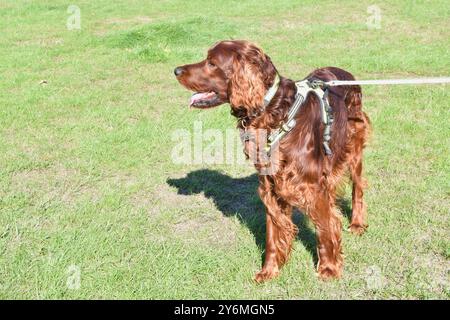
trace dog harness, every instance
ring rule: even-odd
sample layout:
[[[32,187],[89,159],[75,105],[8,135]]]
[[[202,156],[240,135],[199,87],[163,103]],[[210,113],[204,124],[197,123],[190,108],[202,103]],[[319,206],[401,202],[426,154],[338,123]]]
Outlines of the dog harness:
[[[431,84],[450,83],[450,77],[442,77],[440,78],[397,79],[377,80],[339,80],[325,81],[318,79],[306,79],[295,83],[297,90],[294,103],[289,110],[287,120],[282,122],[279,128],[270,134],[267,141],[266,150],[269,155],[272,147],[294,128],[296,124],[295,117],[310,92],[316,95],[319,99],[321,110],[322,121],[325,125],[323,139],[323,145],[326,155],[331,156],[332,152],[329,146],[329,142],[331,138],[331,126],[333,122],[333,118],[332,109],[328,101],[328,88],[333,86],[356,85],[385,85],[408,84]],[[280,78],[277,73],[274,83],[264,97],[264,109],[269,104],[279,87]],[[244,135],[244,140],[249,140],[248,136]]]
[[[295,117],[306,99],[309,93],[315,94],[318,98],[320,103],[321,115],[322,121],[325,126],[323,136],[323,145],[326,156],[331,156],[332,154],[329,144],[331,137],[331,126],[333,122],[333,118],[332,109],[328,101],[328,90],[326,86],[324,86],[322,81],[315,79],[306,79],[295,83],[297,91],[295,96],[295,100],[293,104],[289,109],[286,121],[283,121],[279,127],[269,135],[266,147],[266,151],[269,155],[274,146],[295,127],[296,123]],[[265,107],[269,104],[278,89],[280,80],[277,74],[274,83],[264,98],[264,103]]]

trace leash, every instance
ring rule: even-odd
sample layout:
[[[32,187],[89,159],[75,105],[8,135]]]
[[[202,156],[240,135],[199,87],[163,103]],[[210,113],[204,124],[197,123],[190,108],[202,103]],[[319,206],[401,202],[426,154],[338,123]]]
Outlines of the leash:
[[[435,78],[396,79],[374,80],[339,80],[325,81],[317,79],[308,79],[301,81],[295,83],[297,89],[296,98],[288,113],[286,121],[282,122],[279,128],[269,135],[265,150],[269,155],[272,147],[294,128],[296,124],[295,116],[306,99],[309,93],[313,93],[319,98],[321,109],[322,121],[324,125],[323,142],[324,151],[327,156],[331,156],[332,152],[329,146],[329,142],[331,138],[331,126],[333,122],[333,118],[332,109],[328,101],[328,87],[339,86],[366,85],[392,85],[415,84],[441,84],[450,83],[450,77],[439,77]],[[265,106],[267,100],[270,101],[274,94],[272,87],[268,96],[269,99],[265,99]],[[279,80],[276,80],[276,87],[278,86]]]
[[[348,86],[355,85],[392,85],[415,84],[439,84],[450,83],[450,77],[438,77],[434,78],[424,78],[402,79],[396,79],[374,80],[335,80],[329,81],[313,80],[312,82],[317,85],[324,86],[341,86],[350,85]]]

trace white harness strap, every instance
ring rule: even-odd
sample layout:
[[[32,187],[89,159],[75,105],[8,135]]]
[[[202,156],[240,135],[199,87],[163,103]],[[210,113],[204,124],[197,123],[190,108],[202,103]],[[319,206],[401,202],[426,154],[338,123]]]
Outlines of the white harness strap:
[[[327,155],[332,155],[331,151],[329,147],[329,141],[331,137],[331,126],[333,119],[331,112],[331,108],[329,105],[327,95],[328,92],[323,90],[320,86],[309,80],[304,80],[295,83],[297,90],[296,95],[296,99],[293,104],[288,113],[286,121],[282,123],[280,127],[274,131],[269,135],[266,149],[267,153],[270,153],[271,149],[288,133],[295,127],[296,123],[295,117],[297,114],[300,108],[306,99],[308,94],[312,92],[314,94],[319,98],[321,109],[322,121],[325,125],[323,146]]]

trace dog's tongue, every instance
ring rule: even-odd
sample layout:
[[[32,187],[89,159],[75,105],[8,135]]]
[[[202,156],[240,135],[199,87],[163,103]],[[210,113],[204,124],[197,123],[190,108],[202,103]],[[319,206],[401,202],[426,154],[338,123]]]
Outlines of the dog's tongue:
[[[189,105],[191,106],[198,101],[208,99],[214,96],[215,94],[215,93],[211,91],[211,92],[200,93],[196,93],[193,95],[192,96],[190,100],[190,104]]]

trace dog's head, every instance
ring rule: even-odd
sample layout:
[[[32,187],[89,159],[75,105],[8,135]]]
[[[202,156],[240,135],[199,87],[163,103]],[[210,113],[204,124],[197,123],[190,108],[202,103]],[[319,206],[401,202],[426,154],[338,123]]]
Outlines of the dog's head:
[[[268,56],[264,54],[262,50],[255,45],[246,41],[235,40],[233,41],[221,41],[208,50],[207,58],[197,63],[185,65],[175,68],[174,72],[179,82],[188,89],[195,92],[190,101],[190,106],[198,108],[208,108],[217,106],[226,103],[230,103],[233,108],[244,108],[248,109],[259,108],[263,106],[264,95],[273,83],[276,74],[276,70]]]

